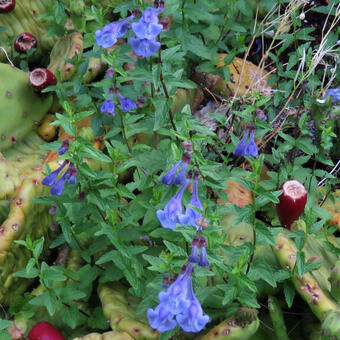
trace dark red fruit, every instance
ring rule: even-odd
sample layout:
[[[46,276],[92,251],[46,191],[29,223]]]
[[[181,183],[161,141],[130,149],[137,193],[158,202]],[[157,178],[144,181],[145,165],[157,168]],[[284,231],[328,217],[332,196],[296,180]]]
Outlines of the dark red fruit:
[[[17,52],[21,54],[26,53],[32,49],[37,47],[37,40],[34,35],[31,34],[26,32],[24,32],[17,36],[17,37],[14,42],[14,47]]]
[[[47,322],[43,321],[35,325],[31,330],[28,335],[29,340],[65,340],[65,339],[61,334],[58,329],[54,327],[54,326]]]
[[[55,85],[57,84],[57,80],[54,74],[49,70],[45,68],[37,68],[32,71],[29,76],[30,83],[33,88],[37,91],[39,92],[48,87],[49,86]]]
[[[0,0],[0,13],[8,13],[12,11],[15,7],[15,0]]]
[[[295,221],[300,217],[304,210],[307,200],[307,192],[304,186],[299,182],[295,180],[291,180],[283,183],[280,189],[283,191],[279,199],[280,202],[276,205],[277,214],[282,226],[283,227],[289,229],[294,221]]]

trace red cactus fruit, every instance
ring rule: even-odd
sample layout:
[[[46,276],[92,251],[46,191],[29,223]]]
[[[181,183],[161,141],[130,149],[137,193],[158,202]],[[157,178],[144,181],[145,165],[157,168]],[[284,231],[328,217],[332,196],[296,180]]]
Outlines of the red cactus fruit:
[[[21,54],[26,53],[32,49],[37,47],[37,40],[35,36],[30,33],[24,32],[17,36],[17,37],[14,42],[14,48],[17,52]]]
[[[49,86],[55,85],[57,84],[57,80],[54,74],[49,70],[45,68],[37,68],[32,71],[29,76],[29,80],[31,85],[35,90],[39,92],[48,87]]]
[[[278,217],[281,223],[282,227],[289,229],[294,221],[295,221],[300,217],[304,210],[307,200],[307,192],[305,188],[301,183],[296,180],[291,180],[283,183],[280,189],[283,191],[279,198],[280,202],[276,205],[276,209]]]
[[[65,339],[61,334],[58,329],[54,327],[54,326],[47,322],[43,321],[44,322],[40,322],[34,326],[33,327],[30,331],[28,335],[29,340],[65,340]]]
[[[15,0],[0,0],[0,13],[8,13],[12,11],[15,7]]]

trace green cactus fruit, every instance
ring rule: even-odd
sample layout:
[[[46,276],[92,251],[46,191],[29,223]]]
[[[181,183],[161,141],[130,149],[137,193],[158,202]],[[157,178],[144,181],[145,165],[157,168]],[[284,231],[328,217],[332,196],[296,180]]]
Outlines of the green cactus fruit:
[[[37,50],[31,57],[38,60],[43,55],[43,51],[49,50],[54,46],[55,40],[55,36],[49,36],[48,33],[49,23],[40,17],[47,12],[46,1],[40,0],[31,0],[29,1],[16,1],[15,9],[11,12],[0,16],[0,26],[6,27],[6,31],[1,33],[2,39],[2,44],[9,54],[12,54],[13,48],[12,37],[15,37],[24,32],[32,33],[37,38],[38,42]],[[0,61],[4,61],[5,59],[4,55],[0,53]],[[6,43],[6,39],[10,40]]]
[[[322,321],[321,328],[321,340],[340,340],[340,310],[331,310],[326,313],[324,320]]]
[[[225,320],[216,326],[198,340],[243,340],[252,339],[252,337],[257,331],[259,327],[260,322],[257,316],[257,312],[249,308],[241,308],[241,310],[232,317]]]
[[[112,332],[107,332],[103,334],[93,333],[86,335],[82,337],[78,337],[73,339],[74,340],[133,340],[133,339],[130,335],[125,332],[124,332],[110,331]]]
[[[59,39],[54,46],[51,52],[50,57],[50,63],[48,69],[55,74],[59,71],[60,73],[61,81],[65,81],[70,80],[76,69],[74,65],[66,61],[65,59],[73,59],[76,54],[78,55],[78,59],[80,59],[83,49],[83,38],[81,34],[77,32],[72,33]]]
[[[5,150],[24,138],[35,126],[41,120],[52,104],[52,95],[38,96],[29,85],[28,74],[18,69],[7,64],[0,63],[0,73],[3,80],[0,84],[0,151]]]
[[[135,297],[128,293],[128,289],[118,284],[113,287],[105,284],[98,287],[99,297],[101,301],[105,317],[109,319],[111,328],[116,331],[122,331],[128,333],[134,340],[147,340],[158,339],[160,335],[156,330],[151,329],[145,317],[136,314],[136,309],[140,301]]]
[[[268,304],[269,314],[272,321],[272,325],[276,335],[276,339],[279,340],[289,340],[281,308],[278,300],[273,296],[269,296],[268,299]]]
[[[327,311],[332,310],[336,310],[337,306],[334,300],[329,295],[327,291],[321,288],[311,273],[307,273],[302,276],[298,276],[293,272],[296,264],[296,247],[292,240],[287,238],[284,233],[280,233],[276,238],[276,244],[273,248],[274,253],[282,267],[291,270],[293,273],[291,280],[300,296],[305,300],[314,314],[321,320],[323,319]]]

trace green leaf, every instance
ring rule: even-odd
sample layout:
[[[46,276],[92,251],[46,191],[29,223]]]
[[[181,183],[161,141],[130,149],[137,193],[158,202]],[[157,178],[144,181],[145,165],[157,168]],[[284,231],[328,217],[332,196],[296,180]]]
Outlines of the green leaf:
[[[47,266],[49,265],[45,262],[42,262],[41,267],[41,274],[42,278],[46,280],[57,281],[64,281],[68,278],[64,275],[63,271],[63,267],[53,266]]]
[[[57,301],[56,296],[53,290],[49,290],[51,291],[45,291],[40,295],[37,296],[30,300],[30,304],[38,306],[42,306],[46,307],[50,315],[53,316],[55,312],[56,308]]]
[[[41,238],[35,241],[34,242],[33,247],[34,245],[33,252],[34,257],[38,259],[40,256],[43,249],[44,243],[44,236],[41,237]]]
[[[284,294],[285,298],[288,308],[292,308],[290,307],[292,306],[295,293],[295,289],[293,285],[290,281],[285,281],[284,284]]]
[[[12,325],[12,321],[1,319],[0,320],[0,330],[4,330],[5,329],[11,325]]]

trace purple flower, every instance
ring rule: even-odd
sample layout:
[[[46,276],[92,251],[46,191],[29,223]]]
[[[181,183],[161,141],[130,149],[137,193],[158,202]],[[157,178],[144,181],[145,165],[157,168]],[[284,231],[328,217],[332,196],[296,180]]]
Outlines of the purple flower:
[[[237,156],[249,156],[258,157],[258,149],[254,139],[254,131],[255,130],[251,129],[250,133],[250,137],[249,135],[249,131],[247,129],[246,131],[238,144],[233,151],[233,154]],[[247,143],[247,141],[248,136],[249,136],[249,140]]]
[[[183,185],[185,183],[186,177],[186,171],[188,164],[189,163],[184,163],[184,164],[175,178],[173,183],[177,185]]]
[[[123,97],[119,94],[117,95],[120,101],[121,107],[123,112],[127,112],[131,110],[136,109],[137,107],[136,103],[134,102],[130,99],[126,97]]]
[[[156,329],[161,332],[165,332],[174,328],[177,326],[177,322],[174,320],[174,316],[166,307],[166,306],[161,303],[155,309],[149,308],[147,311],[147,316],[150,326],[154,329]]]
[[[109,99],[105,101],[102,105],[100,109],[101,113],[106,113],[110,116],[114,115],[115,107],[115,106],[112,99],[112,94],[110,94],[109,97]]]
[[[55,185],[57,178],[62,169],[68,164],[68,162],[67,160],[62,163],[62,164],[59,168],[53,171],[49,174],[42,180],[42,184],[50,187]]]
[[[199,227],[196,223],[196,221],[202,218],[202,214],[198,212],[189,206],[186,209],[186,210],[185,214],[182,214],[178,217],[180,224],[185,225],[192,225],[196,226],[196,230],[200,229],[200,225]],[[195,178],[193,183],[193,187],[192,198],[189,204],[190,205],[200,210],[203,210],[203,206],[199,199],[198,194],[198,180],[199,179]]]
[[[58,154],[61,155],[65,154],[68,151],[69,147],[69,139],[65,139],[67,140],[64,140],[62,144],[58,150]]]
[[[178,223],[178,216],[183,213],[182,212],[182,197],[185,190],[188,184],[189,184],[189,180],[187,179],[185,183],[182,186],[176,195],[171,198],[163,210],[159,209],[156,213],[159,220],[163,228],[174,229],[176,228],[176,223]]]
[[[151,56],[156,52],[158,51],[161,46],[161,43],[156,41],[145,39],[140,39],[135,37],[131,37],[130,39],[129,37],[129,42],[135,53],[138,56],[150,57]]]
[[[162,176],[161,181],[164,185],[168,185],[168,186],[174,183],[175,179],[175,176],[178,169],[183,162],[182,160],[179,160],[166,174]]]
[[[97,30],[95,33],[96,39],[98,46],[100,46],[104,48],[108,48],[112,46],[117,42],[118,38],[120,38],[124,36],[129,28],[130,28],[130,24],[127,23],[135,17],[132,15],[120,21],[113,22],[104,26],[101,30]]]
[[[204,314],[201,306],[193,291],[192,282],[191,279],[188,283],[188,298],[191,304],[184,310],[180,314],[176,315],[176,319],[181,328],[186,332],[200,332],[210,320],[208,315]]]

